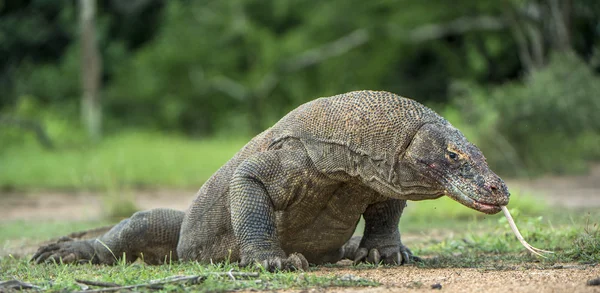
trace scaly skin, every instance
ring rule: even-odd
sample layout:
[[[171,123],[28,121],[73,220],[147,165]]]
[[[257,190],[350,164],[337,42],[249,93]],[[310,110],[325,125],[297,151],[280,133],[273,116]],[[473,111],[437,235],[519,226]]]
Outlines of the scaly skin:
[[[485,213],[496,213],[508,203],[509,193],[503,181],[489,169],[481,152],[447,121],[423,105],[387,92],[360,91],[312,101],[295,109],[273,126],[254,138],[204,184],[186,213],[161,209],[142,212],[122,222],[97,240],[65,241],[42,247],[34,257],[35,262],[55,261],[72,262],[89,260],[95,263],[112,264],[125,253],[128,262],[142,256],[147,263],[160,263],[170,259],[206,262],[239,261],[241,265],[258,264],[270,269],[307,269],[308,263],[316,264],[332,262],[345,258],[368,262],[398,264],[409,262],[413,256],[401,242],[398,223],[407,200],[435,199],[447,195],[466,206]],[[363,239],[351,238],[361,215],[365,218],[366,227]]]

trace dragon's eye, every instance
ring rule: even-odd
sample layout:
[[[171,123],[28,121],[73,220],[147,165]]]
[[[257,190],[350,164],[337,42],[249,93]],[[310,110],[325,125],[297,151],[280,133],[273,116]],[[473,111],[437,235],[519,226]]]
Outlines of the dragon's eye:
[[[458,158],[458,155],[456,153],[449,151],[448,154],[449,158],[455,160],[459,159]]]

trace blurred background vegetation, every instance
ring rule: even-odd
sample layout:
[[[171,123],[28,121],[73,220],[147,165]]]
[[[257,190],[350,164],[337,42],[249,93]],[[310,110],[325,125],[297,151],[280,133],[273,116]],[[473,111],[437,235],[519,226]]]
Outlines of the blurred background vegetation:
[[[423,1],[391,0],[359,1],[236,0],[202,1],[178,0],[114,0],[98,1],[0,0],[0,186],[3,190],[41,188],[103,188],[168,186],[197,188],[249,138],[268,127],[293,108],[312,99],[362,89],[386,90],[417,100],[435,109],[460,129],[482,149],[494,169],[505,176],[529,176],[547,173],[585,173],[588,163],[600,157],[600,0],[502,0]]]

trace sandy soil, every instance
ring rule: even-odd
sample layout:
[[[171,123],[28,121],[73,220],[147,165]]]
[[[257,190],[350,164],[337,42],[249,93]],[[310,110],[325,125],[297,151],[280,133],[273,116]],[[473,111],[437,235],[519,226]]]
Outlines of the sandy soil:
[[[586,281],[600,277],[600,265],[558,264],[551,268],[542,268],[532,264],[524,264],[520,267],[514,267],[508,270],[451,268],[441,269],[426,269],[409,266],[358,270],[347,266],[331,268],[322,268],[310,274],[333,274],[338,276],[364,278],[381,282],[384,286],[373,288],[352,288],[312,289],[304,292],[410,292],[432,291],[432,285],[441,284],[443,292],[600,292],[600,286],[587,286]],[[0,194],[0,222],[18,220],[87,220],[98,219],[102,213],[102,203],[97,194],[89,193],[34,192],[25,194],[21,193]],[[600,207],[600,165],[595,165],[587,176],[556,177],[545,177],[532,180],[511,180],[507,182],[511,189],[518,189],[534,195],[554,205],[568,208],[589,207]],[[135,191],[136,204],[142,209],[162,207],[185,210],[192,200],[196,190],[152,190],[152,191]]]
[[[95,220],[101,217],[103,210],[103,203],[101,198],[101,194],[92,192],[60,192],[51,191],[45,192],[12,193],[0,195],[0,224],[2,221],[23,220]],[[157,208],[170,208],[180,210],[185,210],[191,203],[197,190],[143,190],[136,191],[134,196],[136,205],[142,210]]]
[[[333,274],[342,278],[355,277],[379,281],[383,286],[372,288],[343,288],[323,290],[315,289],[310,291],[343,292],[370,292],[374,293],[385,292],[436,292],[431,287],[439,283],[442,292],[600,292],[600,286],[587,286],[586,281],[600,277],[600,266],[578,265],[558,265],[548,269],[544,269],[532,267],[516,267],[510,270],[504,270],[463,268],[425,269],[412,266],[358,270],[350,268],[323,268],[316,274]]]
[[[586,207],[600,207],[600,164],[591,166],[589,174],[582,176],[547,176],[529,180],[506,180],[510,190],[520,190],[537,197],[554,205],[571,208]]]

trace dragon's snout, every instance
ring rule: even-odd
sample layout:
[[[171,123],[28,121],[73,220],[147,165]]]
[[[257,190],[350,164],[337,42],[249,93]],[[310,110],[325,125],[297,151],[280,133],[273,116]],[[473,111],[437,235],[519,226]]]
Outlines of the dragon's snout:
[[[507,186],[503,180],[499,177],[495,176],[496,177],[484,184],[484,189],[489,192],[489,194],[492,199],[494,203],[500,206],[507,205],[510,197],[510,193]]]

